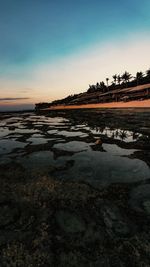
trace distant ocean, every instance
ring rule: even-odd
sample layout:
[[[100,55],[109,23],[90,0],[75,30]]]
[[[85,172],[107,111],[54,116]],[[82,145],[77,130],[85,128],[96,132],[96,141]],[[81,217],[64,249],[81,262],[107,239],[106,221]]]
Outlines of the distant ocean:
[[[0,112],[4,112],[19,111],[30,110],[34,110],[34,105],[32,104],[27,104],[21,105],[21,104],[19,105],[0,105]]]

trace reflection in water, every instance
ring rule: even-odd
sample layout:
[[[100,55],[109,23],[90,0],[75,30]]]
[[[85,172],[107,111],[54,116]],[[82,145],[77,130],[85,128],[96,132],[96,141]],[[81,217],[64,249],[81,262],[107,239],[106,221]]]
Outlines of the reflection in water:
[[[54,148],[65,151],[73,152],[77,152],[87,150],[91,149],[90,148],[89,144],[85,143],[86,142],[77,141],[73,141],[71,142],[65,143],[61,143],[54,145]]]
[[[150,172],[149,168],[143,160],[127,158],[138,150],[133,149],[124,149],[115,144],[109,144],[109,138],[116,140],[120,140],[124,142],[132,142],[137,141],[142,138],[142,134],[124,129],[114,129],[110,127],[89,127],[88,123],[83,124],[72,122],[62,117],[56,117],[36,116],[33,114],[25,114],[14,117],[8,117],[4,118],[0,125],[0,148],[1,162],[6,161],[15,154],[11,154],[16,147],[18,149],[15,155],[17,156],[16,160],[24,166],[28,173],[32,170],[37,171],[44,172],[51,169],[51,167],[61,167],[54,171],[55,178],[59,178],[81,180],[89,183],[95,186],[106,185],[117,182],[121,183],[139,181],[150,178]],[[103,143],[101,147],[103,149],[97,149],[99,145],[95,148],[96,144],[94,139],[97,136],[105,136],[107,138],[107,143]],[[64,151],[73,153],[71,157],[62,156]],[[36,149],[37,153],[33,151],[32,144]],[[89,144],[87,141],[90,136],[91,140]],[[27,144],[30,154],[27,154]],[[69,161],[72,161],[71,165],[67,165]],[[47,147],[48,140],[51,145]],[[21,142],[20,140],[26,140],[26,142]],[[42,145],[37,148],[36,145]]]
[[[71,158],[75,163],[71,169],[67,170],[62,174],[56,173],[56,177],[67,179],[81,180],[89,183],[94,186],[104,185],[108,185],[112,183],[125,183],[129,182],[141,181],[150,178],[150,171],[148,166],[143,161],[136,159],[131,159],[124,157],[119,157],[121,156],[111,154],[107,152],[91,151],[87,150],[87,151],[81,152],[74,155]]]
[[[44,169],[49,167],[53,161],[53,153],[50,151],[42,151],[38,152],[35,152],[28,155],[18,160],[27,170],[41,170],[41,167],[43,171]]]
[[[66,137],[87,137],[88,135],[80,131],[73,131],[75,132],[71,131],[61,131],[61,130],[56,134],[61,135],[62,135]]]
[[[54,134],[58,133],[58,130],[50,130],[46,132],[49,134]]]
[[[4,127],[1,127],[0,130],[0,138],[6,137],[7,135],[11,133],[11,132],[8,128]]]
[[[46,144],[48,141],[53,140],[55,139],[46,139],[44,135],[40,134],[33,134],[32,137],[31,137],[26,140],[32,144],[33,145],[35,145]]]
[[[104,135],[110,138],[116,139],[127,142],[133,142],[137,140],[138,140],[138,138],[142,136],[142,134],[133,132],[133,131],[118,129],[111,129],[107,127],[95,127],[94,129],[92,128],[88,128],[94,135],[99,134]]]
[[[133,209],[139,212],[147,214],[149,217],[150,215],[150,185],[148,184],[143,184],[145,185],[140,185],[136,187],[131,191],[130,198],[130,204]]]
[[[40,132],[34,129],[26,129],[28,128],[24,129],[19,129],[21,128],[17,129],[19,128],[15,129],[16,134],[17,133],[27,134],[31,133],[30,134],[38,133]]]
[[[54,160],[54,156],[53,152],[49,151],[42,151],[38,152],[34,152],[21,158],[17,159],[18,162],[22,164],[22,165],[26,170],[27,172],[34,171],[35,173],[42,172],[44,173],[48,171],[53,167],[59,167],[59,168],[64,166],[69,158],[70,157],[63,157],[56,160]]]
[[[24,148],[27,144],[25,143],[13,140],[3,139],[5,140],[0,140],[0,155],[7,154],[11,152],[16,148]]]
[[[121,148],[118,146],[114,144],[103,144],[103,146],[104,150],[110,154],[110,155],[127,156],[132,154],[137,150],[131,149],[125,149]]]

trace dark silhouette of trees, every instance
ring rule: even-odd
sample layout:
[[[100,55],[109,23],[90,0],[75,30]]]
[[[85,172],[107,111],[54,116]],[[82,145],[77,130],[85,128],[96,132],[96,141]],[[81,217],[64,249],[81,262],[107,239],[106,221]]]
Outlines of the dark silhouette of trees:
[[[109,79],[107,76],[106,81],[106,85],[104,81],[98,82],[94,85],[89,85],[89,88],[87,89],[87,93],[91,94],[96,92],[100,93],[100,94],[93,94],[93,96],[91,96],[92,100],[96,102],[94,103],[100,102],[107,101],[118,101],[120,98],[120,93],[123,95],[122,100],[125,96],[126,90],[121,92],[122,91],[116,92],[112,90],[119,89],[120,89],[138,86],[139,85],[143,85],[148,84],[150,83],[150,68],[144,73],[141,71],[137,72],[135,77],[133,77],[130,73],[126,71],[121,75],[114,74],[112,77],[114,79],[112,80],[109,86]],[[80,94],[70,95],[62,99],[53,101],[54,102],[48,103],[37,103],[35,108],[36,110],[48,108],[49,106],[60,105],[65,104],[63,105],[68,105],[82,102],[82,93]],[[145,95],[143,96],[147,98],[150,97],[149,92],[149,84],[148,87],[144,88],[144,90],[147,90]],[[101,96],[101,95],[102,94],[107,92],[109,93],[105,95],[105,94]],[[130,100],[132,96],[131,93],[129,98],[128,96],[128,100],[130,97]],[[92,101],[90,100],[85,100],[85,104],[86,102],[87,101]],[[134,95],[134,98],[139,96]],[[89,99],[91,98],[86,98]]]
[[[35,104],[35,110],[44,109],[48,108],[50,105],[50,103],[40,102],[42,103],[39,103]]]
[[[97,81],[96,87],[99,88],[99,83]]]
[[[91,85],[89,85],[89,87],[87,91],[89,93],[93,93],[95,90],[95,86]]]
[[[116,74],[111,77],[114,79],[114,83],[116,84],[117,80],[117,74]]]
[[[127,88],[127,82],[129,82],[131,78],[131,74],[126,71],[125,72],[122,76],[122,79],[125,83]]]
[[[107,76],[106,81],[106,86],[105,83],[102,81],[98,83],[97,81],[96,85],[89,85],[89,89],[86,91],[89,93],[93,93],[99,91],[97,92],[102,92],[102,93],[117,89],[121,89],[129,87],[133,87],[139,85],[143,85],[149,83],[150,83],[150,69],[149,68],[146,72],[145,71],[146,75],[141,71],[137,72],[135,77],[133,77],[130,73],[126,71],[121,75],[114,74],[112,77],[113,79],[109,85],[109,80],[110,80]]]
[[[106,88],[107,90],[107,88],[104,82],[102,80],[100,83],[96,83],[96,85],[89,85],[89,87],[87,91],[87,93],[91,93],[98,92],[98,91],[103,93],[107,91]]]
[[[100,82],[100,87],[103,93],[106,91],[106,86],[104,82],[102,82],[104,81]]]
[[[137,86],[138,86],[141,80],[142,80],[144,76],[143,72],[137,72],[136,75]]]
[[[106,80],[106,84],[102,81],[98,83],[98,82],[94,85],[89,85],[89,89],[87,91],[88,93],[101,92],[103,93],[106,92],[117,89],[121,89],[129,87],[133,87],[139,85],[150,83],[150,69],[149,68],[146,72],[145,71],[146,75],[141,71],[137,72],[135,77],[133,77],[130,73],[126,71],[121,75],[114,74],[112,77],[113,79],[109,85],[109,80],[110,80],[107,76]]]
[[[150,70],[149,68],[146,72],[146,76],[149,80],[150,78]]]
[[[120,85],[120,84],[122,80],[122,78],[119,74],[117,77],[117,81],[119,85]]]
[[[108,86],[109,78],[106,78],[107,88]]]

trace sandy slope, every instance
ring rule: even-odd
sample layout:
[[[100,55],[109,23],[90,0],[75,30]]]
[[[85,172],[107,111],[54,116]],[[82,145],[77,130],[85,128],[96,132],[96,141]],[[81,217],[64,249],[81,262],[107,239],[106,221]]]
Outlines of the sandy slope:
[[[53,110],[70,109],[79,109],[92,108],[90,109],[97,108],[135,108],[133,107],[142,108],[150,108],[150,99],[147,100],[139,101],[120,102],[104,103],[103,105],[102,103],[96,104],[92,104],[76,105],[71,105],[69,106],[61,105],[48,108],[47,110]]]

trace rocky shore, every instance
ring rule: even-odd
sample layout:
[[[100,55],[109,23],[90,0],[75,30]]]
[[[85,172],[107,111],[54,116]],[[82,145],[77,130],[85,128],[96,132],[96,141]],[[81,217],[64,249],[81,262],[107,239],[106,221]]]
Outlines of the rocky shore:
[[[96,111],[77,111],[46,114],[27,114],[17,117],[8,114],[1,118],[1,135],[0,144],[2,149],[0,156],[0,179],[1,185],[0,208],[0,266],[8,267],[13,266],[17,267],[36,266],[44,267],[51,266],[65,266],[114,267],[146,267],[150,265],[150,176],[148,170],[150,166],[150,129],[149,110],[141,111],[130,110],[106,111]],[[87,180],[78,176],[84,173],[75,170],[76,180],[67,174],[76,166],[76,158],[83,154],[104,157],[107,153],[109,157],[114,157],[122,161],[127,158],[133,164],[135,158],[141,164],[142,172],[136,173],[134,180],[123,182],[121,176],[119,182],[109,182],[105,187],[100,181],[97,187],[94,182],[94,170]],[[3,141],[15,140],[17,147],[8,148]],[[120,132],[118,136],[115,128]],[[101,171],[99,177],[104,176]],[[96,141],[101,139],[102,143]],[[92,170],[88,170],[87,175]]]

